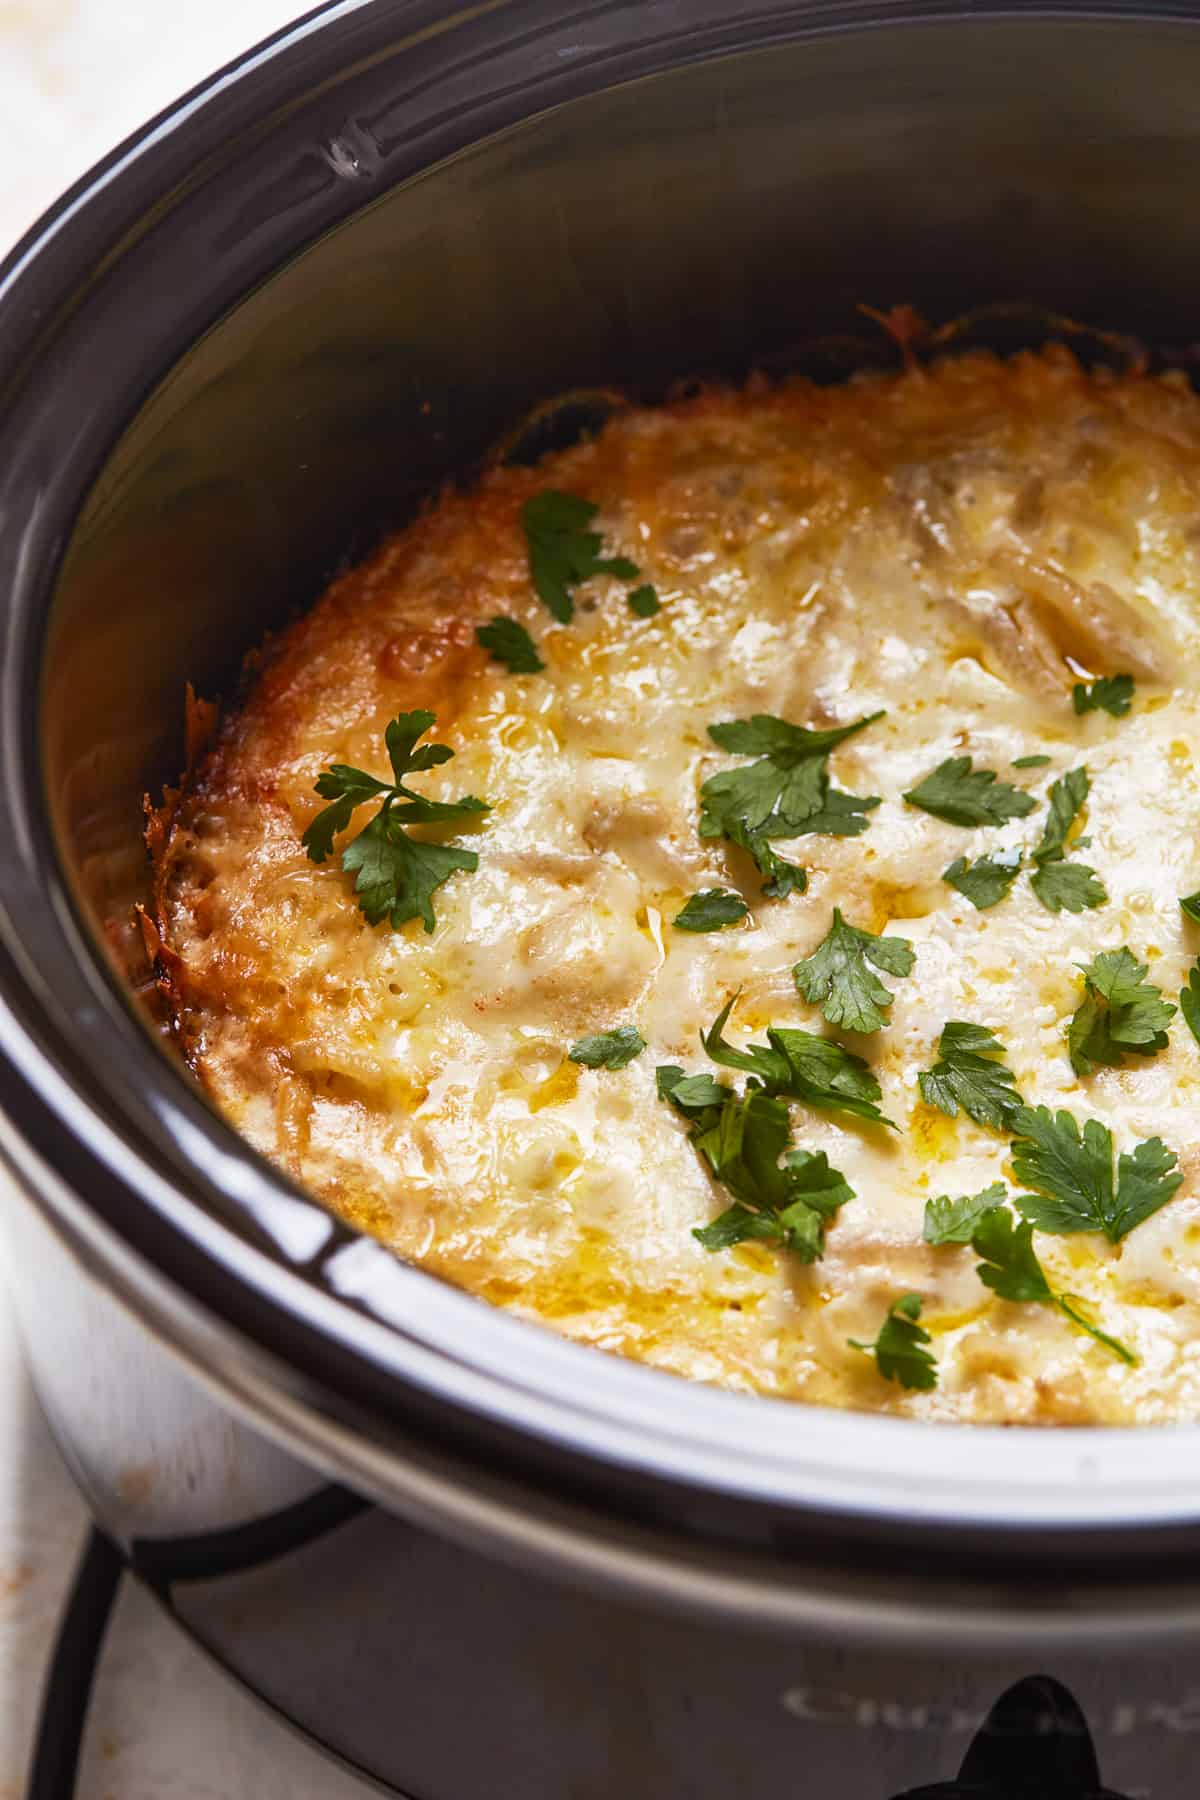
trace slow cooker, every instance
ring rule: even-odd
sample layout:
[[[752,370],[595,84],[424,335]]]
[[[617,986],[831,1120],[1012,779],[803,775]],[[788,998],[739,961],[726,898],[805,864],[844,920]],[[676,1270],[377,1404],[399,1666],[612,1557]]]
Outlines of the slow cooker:
[[[7,1217],[9,1265],[37,1390],[103,1533],[198,1642],[270,1705],[388,1792],[427,1800],[568,1800],[804,1792],[828,1800],[1189,1795],[1200,1691],[1200,1429],[999,1431],[836,1414],[705,1389],[570,1344],[453,1290],[349,1232],[252,1153],[209,1109],[149,1016],[131,911],[145,877],[140,805],[181,767],[185,689],[228,694],[245,651],[317,592],[330,572],[554,393],[622,385],[653,396],[681,377],[852,357],[866,302],[948,319],[1008,299],[1187,353],[1200,274],[1200,16],[1187,4],[942,4],[937,0],[487,0],[452,10],[428,0],[340,0],[301,21],[181,101],[66,195],[0,272],[0,1146],[25,1195]],[[1003,308],[980,329],[1013,335]]]

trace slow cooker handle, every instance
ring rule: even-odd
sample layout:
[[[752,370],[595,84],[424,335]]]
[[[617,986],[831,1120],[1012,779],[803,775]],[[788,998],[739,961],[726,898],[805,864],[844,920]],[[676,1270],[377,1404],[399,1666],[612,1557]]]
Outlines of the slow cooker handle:
[[[1069,1690],[1049,1676],[1032,1676],[1019,1681],[999,1697],[974,1738],[956,1780],[910,1790],[895,1800],[1127,1800],[1102,1786],[1097,1756],[1085,1715]]]

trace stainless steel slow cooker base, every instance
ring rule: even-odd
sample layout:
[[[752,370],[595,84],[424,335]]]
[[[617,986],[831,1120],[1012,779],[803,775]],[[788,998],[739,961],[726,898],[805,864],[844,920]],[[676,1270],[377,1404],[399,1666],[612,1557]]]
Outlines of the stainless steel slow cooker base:
[[[1046,1672],[1067,1688],[1082,1709],[1105,1786],[1131,1796],[1185,1796],[1193,1778],[1200,1695],[1197,1667],[1159,1660],[1139,1668],[1132,1698],[1129,1667],[1068,1656],[1032,1668],[1017,1657],[977,1665],[815,1649],[786,1636],[722,1632],[537,1581],[446,1545],[373,1509],[265,1566],[209,1582],[191,1580],[170,1590],[171,1608],[196,1638],[260,1696],[370,1776],[421,1800],[641,1800],[642,1795],[727,1800],[731,1794],[812,1793],[826,1800],[886,1800],[956,1777],[995,1702],[1015,1683]],[[1025,1749],[1023,1800],[1034,1795],[1034,1758],[1055,1724],[1044,1714]],[[1054,1800],[1085,1800],[1065,1776]],[[1064,1729],[1070,1751],[1082,1751],[1073,1722]]]
[[[171,1617],[252,1694],[361,1776],[408,1800],[725,1800],[733,1793],[811,1794],[832,1800],[1061,1800],[1183,1800],[1190,1792],[1200,1714],[1200,1653],[1194,1647],[1121,1654],[1108,1638],[1089,1645],[1086,1607],[1064,1632],[1062,1582],[1047,1574],[1043,1599],[1059,1640],[964,1655],[929,1629],[927,1565],[912,1560],[907,1646],[866,1645],[853,1617],[819,1634],[667,1611],[507,1563],[399,1518],[332,1483],[237,1418],[92,1276],[31,1207],[10,1220],[9,1244],[24,1274],[16,1295],[36,1388],[94,1515]],[[1009,1689],[1044,1678],[1015,1718],[988,1716]],[[1078,1711],[1044,1696],[1045,1677],[1067,1692]],[[962,1786],[956,1776],[973,1755],[978,1782]],[[1143,1636],[1148,1618],[1129,1613],[1130,1636]]]

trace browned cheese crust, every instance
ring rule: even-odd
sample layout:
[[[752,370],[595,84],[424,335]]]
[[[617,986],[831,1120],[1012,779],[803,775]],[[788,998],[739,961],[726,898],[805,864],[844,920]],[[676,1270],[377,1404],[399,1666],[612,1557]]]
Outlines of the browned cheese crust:
[[[158,961],[186,1057],[218,1107],[256,1146],[340,1214],[435,1273],[576,1338],[698,1379],[779,1396],[961,1420],[1148,1420],[1200,1415],[1200,1211],[1191,1146],[1200,1054],[1179,1021],[1156,1059],[1076,1078],[1062,1036],[1079,994],[1078,962],[1127,943],[1173,999],[1192,957],[1176,899],[1200,885],[1196,618],[1200,404],[1179,377],[1089,375],[1062,349],[1005,361],[981,353],[829,388],[758,383],[617,414],[598,436],[528,469],[493,467],[470,490],[449,489],[263,652],[251,684],[152,831]],[[881,1034],[843,1038],[876,1072],[895,1134],[793,1108],[794,1142],[825,1151],[856,1189],[812,1267],[762,1244],[712,1254],[691,1237],[725,1202],[654,1083],[656,1063],[708,1069],[697,1038],[734,991],[739,1044],[772,1024],[825,1030],[790,974],[826,933],[834,904],[861,927],[907,936],[918,957]],[[981,1019],[1000,1034],[1025,1099],[1104,1119],[1122,1147],[1156,1133],[1182,1153],[1186,1180],[1172,1203],[1117,1248],[1091,1236],[1037,1240],[1047,1271],[1140,1355],[1127,1369],[1052,1310],[1000,1302],[981,1287],[970,1250],[933,1250],[921,1240],[924,1201],[1011,1178],[1003,1136],[924,1106],[915,1081],[949,1018]],[[385,776],[384,729],[397,712],[428,707],[457,759],[416,781],[433,798],[480,794],[493,811],[453,840],[479,852],[479,872],[457,874],[433,896],[438,928],[368,926],[336,861],[316,868],[301,847],[322,768],[343,761]],[[838,786],[883,798],[862,837],[809,836],[775,848],[810,871],[806,894],[767,901],[748,857],[696,832],[700,782],[735,762],[706,736],[708,723],[764,712],[807,724],[849,721],[879,708],[887,716],[834,753]],[[941,876],[954,858],[1037,841],[1049,782],[1084,762],[1090,770],[1089,853],[1110,903],[1077,916],[1047,913],[1022,879],[1002,906],[978,913]],[[599,576],[580,587],[572,623],[555,623],[532,589],[521,505],[549,487],[596,501],[606,554],[630,557],[663,602],[653,619],[633,616],[623,581]],[[1036,795],[1038,813],[998,831],[966,831],[905,806],[901,796],[945,757],[965,753]],[[873,1338],[888,1303],[907,1289],[922,1293],[941,1378],[929,1395],[886,1384],[847,1338]],[[624,1071],[582,1070],[565,1055],[576,1037],[634,1022],[650,1048]],[[530,629],[547,669],[513,677],[479,648],[475,629],[500,613]],[[740,891],[752,910],[743,925],[700,936],[670,926],[686,896],[714,886]],[[1139,702],[1128,719],[1072,713],[1072,682],[1121,670],[1137,677]],[[1052,761],[1024,775],[1009,765],[1034,751]]]

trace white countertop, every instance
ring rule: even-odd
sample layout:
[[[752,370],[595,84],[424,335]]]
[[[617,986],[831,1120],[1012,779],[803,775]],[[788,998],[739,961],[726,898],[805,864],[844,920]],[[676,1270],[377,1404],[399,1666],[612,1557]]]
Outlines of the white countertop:
[[[0,251],[10,244],[68,184],[132,130],[209,72],[307,9],[302,0],[0,0],[0,114],[8,134],[8,153],[0,167]],[[365,1791],[254,1706],[195,1650],[142,1593],[125,1587],[109,1632],[91,1714],[77,1800],[363,1800]],[[46,1431],[28,1386],[4,1295],[0,1287],[0,1800],[21,1800],[44,1667],[86,1525],[84,1509]]]

